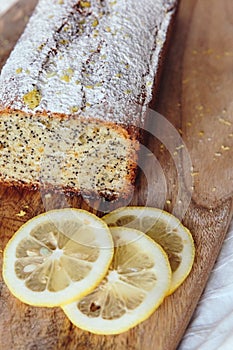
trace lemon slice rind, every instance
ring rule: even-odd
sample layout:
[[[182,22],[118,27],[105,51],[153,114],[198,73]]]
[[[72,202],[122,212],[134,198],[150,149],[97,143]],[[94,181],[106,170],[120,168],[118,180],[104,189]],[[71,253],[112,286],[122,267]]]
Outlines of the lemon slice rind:
[[[34,217],[19,228],[19,229],[9,241],[4,251],[3,264],[3,278],[5,282],[12,294],[26,304],[37,306],[50,307],[59,306],[70,302],[82,296],[87,294],[97,286],[105,275],[111,262],[113,254],[113,243],[110,231],[105,223],[93,214],[81,209],[66,208],[64,209],[52,210]],[[17,277],[15,270],[15,264],[17,260],[16,251],[19,244],[22,240],[30,237],[30,232],[38,225],[49,222],[55,223],[60,223],[63,219],[69,222],[69,218],[72,220],[79,220],[90,229],[90,226],[96,236],[92,246],[99,250],[99,255],[95,262],[87,262],[87,265],[91,267],[90,271],[86,277],[78,281],[72,281],[69,275],[68,280],[70,279],[70,284],[65,288],[61,290],[55,291],[44,290],[43,292],[36,292],[30,289],[25,286],[25,280]],[[95,228],[97,231],[95,234]]]
[[[128,330],[145,320],[158,308],[163,301],[170,287],[171,277],[171,270],[167,256],[161,247],[150,238],[137,230],[120,227],[111,229],[115,244],[117,239],[124,242],[122,245],[126,243],[136,245],[138,250],[138,254],[134,259],[135,263],[138,257],[139,260],[142,254],[147,255],[154,263],[153,268],[148,268],[152,272],[156,274],[156,281],[155,285],[150,291],[146,291],[142,288],[132,286],[134,292],[146,296],[139,306],[132,310],[128,310],[123,316],[115,319],[104,319],[100,316],[96,317],[89,316],[79,310],[78,304],[90,296],[79,299],[73,303],[62,306],[62,308],[66,315],[74,325],[81,329],[97,334],[107,335],[114,334],[119,334]],[[108,291],[115,288],[116,296],[117,299],[117,285],[111,280],[106,282],[106,280],[111,273],[109,272],[104,282],[103,282],[95,289],[101,292]],[[133,264],[133,259],[131,259],[129,264]],[[95,298],[93,296],[93,306],[95,302]],[[125,283],[125,281],[121,282],[117,281],[117,283]],[[99,299],[107,300],[104,297]],[[93,295],[96,291],[92,291]],[[130,294],[126,297],[130,298]]]
[[[190,232],[186,227],[182,225],[178,218],[167,212],[163,210],[157,208],[147,207],[133,207],[127,207],[119,208],[113,211],[106,215],[102,218],[109,226],[116,225],[116,222],[119,222],[119,219],[129,217],[135,217],[135,221],[132,221],[132,224],[126,224],[125,227],[133,227],[144,232],[146,231],[142,227],[138,227],[138,220],[141,220],[145,217],[150,217],[156,220],[162,220],[169,226],[177,229],[177,233],[182,240],[183,248],[182,252],[180,255],[181,263],[178,269],[172,273],[171,285],[169,290],[168,295],[172,294],[184,281],[189,274],[192,268],[194,260],[195,254],[195,248],[193,238]]]

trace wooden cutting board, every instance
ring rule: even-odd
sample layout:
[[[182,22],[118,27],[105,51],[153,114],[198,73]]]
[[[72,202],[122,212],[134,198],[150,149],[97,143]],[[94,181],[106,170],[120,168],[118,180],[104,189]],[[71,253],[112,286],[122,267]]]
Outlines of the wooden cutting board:
[[[183,137],[192,160],[191,174],[193,181],[192,199],[183,220],[193,234],[196,248],[195,264],[190,275],[183,285],[171,296],[167,298],[161,306],[148,320],[126,333],[118,336],[96,336],[75,328],[67,319],[59,308],[51,309],[29,307],[12,297],[4,283],[0,280],[0,348],[6,350],[55,350],[59,349],[82,350],[86,349],[93,350],[169,350],[176,349],[199,299],[220,249],[232,215],[233,163],[233,106],[232,97],[233,75],[233,28],[232,23],[233,13],[232,0],[203,0],[182,0],[167,59],[165,63],[156,109],[172,123]],[[62,207],[69,205],[97,211],[99,203],[89,203],[78,197],[68,198],[61,194],[53,196],[45,203],[41,199],[41,193],[22,191],[0,186],[0,265],[2,261],[2,250],[11,236],[24,222],[43,211],[46,203],[46,209]],[[0,19],[0,63],[3,64],[24,27],[36,1],[22,0]],[[182,153],[177,149],[173,154],[160,142],[166,134],[166,130],[162,130],[159,138],[150,137],[147,144],[156,156],[166,180],[167,192],[165,210],[172,211],[177,199],[178,180],[174,161],[175,157],[180,157],[182,163]],[[148,196],[146,178],[141,173],[137,182],[137,188],[131,204],[145,204]],[[161,203],[160,193],[155,183],[155,188],[150,189],[150,205],[157,206]],[[145,165],[150,174],[154,174],[153,164],[148,160]]]

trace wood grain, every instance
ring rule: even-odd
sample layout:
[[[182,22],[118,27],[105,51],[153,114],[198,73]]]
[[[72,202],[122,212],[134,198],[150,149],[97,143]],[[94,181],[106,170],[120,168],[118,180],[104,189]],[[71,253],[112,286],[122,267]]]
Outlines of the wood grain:
[[[233,65],[233,28],[232,24],[233,12],[231,0],[212,0],[210,5],[209,0],[182,0],[168,56],[165,65],[156,109],[170,121],[183,137],[191,158],[193,166],[190,170],[193,181],[192,199],[183,221],[193,234],[197,251],[193,270],[185,283],[171,296],[159,308],[148,320],[126,333],[118,336],[96,336],[79,330],[68,321],[60,309],[35,308],[23,304],[11,296],[5,284],[0,280],[0,343],[3,350],[33,350],[37,349],[50,350],[65,349],[76,350],[125,350],[171,350],[176,349],[195,308],[220,249],[232,215],[233,161],[233,105],[232,101]],[[68,206],[81,207],[99,213],[100,202],[91,202],[79,197],[68,198],[61,194],[52,193],[50,198],[46,199],[42,193],[23,191],[0,186],[0,233],[1,237],[0,248],[0,269],[2,262],[2,250],[10,237],[27,220],[45,210]],[[36,1],[22,0],[0,20],[0,63],[4,63],[6,58],[23,29]],[[177,199],[177,170],[174,164],[174,157],[179,157],[182,163],[182,152],[171,153],[159,140],[151,136],[146,146],[154,153],[163,172],[167,188],[165,209],[172,211]],[[131,204],[144,204],[148,196],[147,181],[141,172],[137,180],[137,187]],[[150,205],[159,206],[164,193],[150,189]],[[152,167],[152,162],[146,161],[146,171],[153,177],[157,170]],[[26,215],[20,216],[22,210]],[[161,129],[160,141],[163,136]]]

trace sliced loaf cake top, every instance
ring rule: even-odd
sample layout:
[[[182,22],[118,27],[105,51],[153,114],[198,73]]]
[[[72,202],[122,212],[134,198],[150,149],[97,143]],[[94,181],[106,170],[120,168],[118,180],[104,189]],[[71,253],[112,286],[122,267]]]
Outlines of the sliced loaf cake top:
[[[96,0],[88,1],[66,0],[40,0],[36,9],[28,24],[26,29],[16,46],[2,71],[0,79],[0,103],[3,109],[7,107],[32,113],[39,112],[73,114],[91,116],[107,121],[140,126],[144,120],[140,120],[140,110],[144,111],[151,99],[153,86],[162,48],[166,39],[167,31],[170,21],[175,10],[176,0]]]

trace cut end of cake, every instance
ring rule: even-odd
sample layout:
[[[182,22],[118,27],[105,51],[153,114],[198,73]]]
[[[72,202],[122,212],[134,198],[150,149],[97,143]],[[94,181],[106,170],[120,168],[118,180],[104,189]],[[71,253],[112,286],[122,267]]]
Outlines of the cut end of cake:
[[[138,141],[130,136],[123,127],[90,119],[75,116],[55,115],[45,115],[41,114],[33,115],[22,112],[12,111],[0,112],[0,132],[1,136],[0,147],[0,181],[10,185],[24,187],[30,189],[34,188],[43,189],[58,188],[70,193],[84,194],[85,196],[100,197],[110,201],[123,197],[128,197],[132,190],[137,164],[137,151],[139,147]]]

